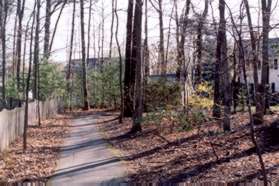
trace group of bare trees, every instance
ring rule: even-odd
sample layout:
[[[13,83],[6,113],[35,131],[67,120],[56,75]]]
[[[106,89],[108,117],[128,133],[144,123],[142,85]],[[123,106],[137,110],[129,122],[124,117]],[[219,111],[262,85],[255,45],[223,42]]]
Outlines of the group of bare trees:
[[[24,132],[24,150],[27,146],[27,142],[26,138],[28,122],[28,104],[30,97],[30,90],[32,90],[33,98],[39,100],[40,98],[40,86],[39,82],[40,76],[40,65],[43,61],[47,62],[51,54],[53,42],[61,15],[67,1],[67,0],[60,1],[48,0],[44,1],[38,0],[34,1],[31,9],[30,2],[25,0],[17,0],[13,1],[7,0],[1,0],[0,5],[0,19],[1,41],[1,65],[2,69],[1,76],[2,80],[1,99],[2,107],[6,107],[8,104],[7,89],[6,90],[7,83],[7,79],[11,80],[15,79],[16,84],[15,88],[17,96],[9,99],[16,99],[20,106],[23,102],[25,103]],[[55,21],[55,26],[53,31],[51,31],[51,19],[58,10],[59,12],[58,18]],[[38,122],[40,126],[40,109],[38,103]],[[12,33],[7,31],[12,25],[14,28]],[[42,16],[43,6],[45,6],[45,17]],[[41,41],[43,41],[43,50],[41,50]],[[15,20],[13,24],[11,20]]]
[[[193,90],[197,84],[202,83],[204,45],[204,39],[212,29],[217,43],[215,47],[213,83],[214,87],[214,98],[213,117],[222,118],[224,131],[229,131],[231,127],[230,117],[231,119],[232,94],[234,88],[230,75],[232,65],[230,61],[229,52],[230,44],[227,39],[228,33],[232,33],[234,48],[234,54],[238,60],[234,66],[240,68],[236,70],[247,82],[246,69],[249,60],[244,53],[244,36],[249,38],[252,53],[253,79],[255,83],[255,93],[256,113],[251,115],[251,122],[263,122],[263,117],[269,106],[269,42],[270,22],[272,7],[272,0],[261,0],[262,25],[255,25],[252,18],[249,1],[245,0],[240,1],[242,20],[246,18],[248,34],[241,31],[245,25],[237,23],[226,0],[217,0],[219,17],[218,24],[214,16],[214,7],[211,11],[213,18],[209,18],[209,6],[213,7],[211,0],[204,0],[204,10],[197,14],[193,1],[189,0],[182,1],[176,0],[128,0],[126,34],[125,59],[125,71],[122,67],[122,52],[118,37],[119,17],[118,18],[117,0],[113,0],[112,4],[109,48],[108,57],[112,58],[113,35],[115,39],[120,63],[120,79],[121,103],[124,117],[132,117],[134,122],[131,132],[141,131],[141,124],[144,98],[143,91],[147,82],[147,77],[150,73],[150,43],[148,23],[148,11],[154,10],[158,18],[158,30],[159,34],[157,72],[165,77],[168,72],[168,57],[170,45],[170,38],[174,38],[175,44],[176,78],[178,83],[185,84],[187,79],[194,79]],[[12,67],[16,81],[17,90],[24,90],[24,101],[28,103],[28,92],[31,86],[34,98],[39,100],[40,90],[39,79],[40,75],[39,68],[41,60],[48,60],[51,56],[55,36],[65,5],[73,5],[68,65],[66,77],[68,94],[71,94],[72,66],[77,10],[79,3],[81,56],[82,60],[82,78],[83,108],[87,111],[90,107],[88,96],[87,63],[90,57],[91,37],[96,41],[95,34],[91,31],[93,4],[93,0],[89,0],[89,10],[88,19],[85,18],[85,1],[52,0],[36,0],[33,5],[33,9],[28,16],[26,9],[26,0],[11,1],[7,0],[0,0],[0,22],[2,78],[2,99],[5,103],[6,97],[5,89],[7,73],[7,59],[11,59]],[[11,16],[15,17],[12,47],[12,57],[7,56],[7,19]],[[98,54],[102,64],[104,60],[104,27],[105,19],[103,6],[102,8],[102,22],[98,27],[100,32],[98,40],[99,50]],[[165,35],[165,20],[164,3],[172,4],[172,9],[169,21],[168,36]],[[193,59],[194,78],[189,77],[193,75],[189,70],[190,64],[188,58]],[[192,54],[186,43],[194,37]],[[255,27],[263,29],[259,38],[255,33]],[[86,36],[85,20],[88,20],[87,41]],[[24,72],[26,60],[28,58],[28,71]],[[122,69],[124,73],[124,85],[122,91]],[[40,42],[43,36],[43,49],[41,53]],[[226,18],[226,9],[230,15],[230,19]],[[247,92],[247,102],[250,103],[250,96]],[[261,78],[258,77],[258,70],[261,70]],[[25,26],[24,18],[29,18]],[[56,21],[52,18],[56,12]],[[20,75],[26,73],[26,79]],[[180,5],[184,6],[179,13]],[[25,117],[27,125],[29,119]],[[144,30],[145,37],[141,36]],[[25,105],[28,113],[28,104]],[[23,86],[22,80],[26,81]],[[258,66],[260,60],[262,65]],[[45,16],[41,17],[44,11]],[[26,51],[29,45],[29,52]],[[96,46],[94,42],[94,51]],[[166,43],[165,38],[168,38]]]
[[[214,9],[212,8],[213,22],[211,25],[208,16],[209,2],[212,6],[212,2],[205,0],[204,10],[200,15],[195,12],[192,0],[184,0],[185,5],[180,16],[178,10],[177,0],[174,0],[174,13],[171,13],[171,19],[175,19],[175,38],[177,46],[176,58],[177,68],[177,81],[183,81],[188,75],[185,66],[187,55],[184,53],[189,49],[185,48],[187,34],[191,35],[192,26],[193,20],[196,24],[196,30],[195,49],[194,55],[196,62],[194,66],[195,72],[195,84],[202,83],[202,75],[203,43],[203,39],[210,26],[215,28],[216,37],[217,43],[215,50],[214,75],[214,99],[213,116],[217,118],[222,118],[224,131],[231,131],[231,109],[234,89],[239,88],[232,85],[231,72],[232,68],[239,68],[238,70],[234,70],[239,79],[243,79],[246,91],[246,99],[250,112],[250,118],[252,139],[257,148],[254,132],[254,123],[263,123],[263,117],[269,107],[269,33],[271,29],[270,22],[272,7],[272,0],[262,0],[260,5],[261,9],[262,25],[256,25],[253,21],[251,13],[251,6],[248,0],[240,1],[240,13],[239,18],[241,22],[237,24],[230,8],[225,0],[218,0],[219,14],[219,21],[216,28],[216,20],[214,17]],[[148,4],[148,1],[137,0],[135,5],[133,0],[128,0],[127,25],[125,67],[125,79],[124,83],[125,99],[124,116],[134,116],[134,125],[132,132],[141,130],[139,125],[142,111],[141,103],[141,97],[142,93],[140,90],[142,83],[141,66],[146,62],[145,57],[148,53],[148,39],[144,39],[143,52],[143,59],[140,54],[141,42],[141,31],[142,3]],[[150,0],[149,2],[158,14],[159,20],[159,39],[158,60],[159,72],[163,77],[167,72],[167,62],[165,57],[164,38],[164,21],[163,17],[164,13],[162,5],[163,0]],[[251,109],[252,97],[249,93],[249,88],[247,80],[247,68],[251,62],[252,66],[253,81],[255,85],[255,99],[256,111],[253,115]],[[232,64],[230,60],[229,51],[230,44],[227,39],[227,33],[231,33],[234,45],[234,55],[237,55],[237,64]],[[252,58],[245,56],[245,50],[244,41],[247,37],[250,43]],[[198,14],[195,19],[190,18],[191,7],[194,14]],[[256,35],[255,28],[262,28],[260,36]],[[264,166],[259,150],[258,153],[263,170],[264,172]],[[247,26],[248,34],[243,32],[243,27]],[[230,23],[227,18],[226,9],[230,16]],[[245,17],[248,25],[242,24]],[[261,78],[258,77],[258,71],[261,71]],[[145,26],[145,33],[148,35],[148,31]],[[145,25],[147,21],[146,17]]]

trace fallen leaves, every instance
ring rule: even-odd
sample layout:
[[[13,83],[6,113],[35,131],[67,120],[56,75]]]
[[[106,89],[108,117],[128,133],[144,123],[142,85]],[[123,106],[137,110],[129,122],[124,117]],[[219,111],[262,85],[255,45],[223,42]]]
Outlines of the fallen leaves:
[[[228,133],[223,133],[219,123],[214,121],[201,124],[201,129],[195,128],[189,132],[178,130],[179,126],[175,126],[174,130],[170,132],[170,122],[164,121],[159,125],[154,122],[144,125],[142,133],[134,136],[124,136],[130,129],[132,124],[132,120],[126,119],[122,124],[107,122],[100,125],[101,130],[104,132],[110,142],[125,155],[121,158],[128,162],[132,171],[130,175],[131,180],[139,182],[170,181],[180,181],[221,182],[252,181],[261,179],[260,168],[253,144],[250,138],[249,119],[247,113],[238,113],[232,117],[232,132]],[[265,162],[269,180],[274,181],[278,181],[279,177],[279,147],[277,146],[268,147],[264,146],[264,153],[263,157]],[[268,127],[271,122],[278,118],[278,112],[277,115],[270,115],[265,118],[267,122],[264,125],[256,127],[257,137],[260,142],[265,140],[261,133],[265,127]]]
[[[28,136],[27,141],[28,143],[26,152],[23,152],[22,143],[22,138],[18,138],[10,147],[8,150],[0,154],[0,181],[9,182],[21,181],[26,180],[38,180],[43,179],[49,176],[54,172],[56,165],[56,161],[58,157],[59,149],[68,130],[68,117],[60,115],[54,119],[50,119],[42,122],[42,127],[30,127],[28,130]]]

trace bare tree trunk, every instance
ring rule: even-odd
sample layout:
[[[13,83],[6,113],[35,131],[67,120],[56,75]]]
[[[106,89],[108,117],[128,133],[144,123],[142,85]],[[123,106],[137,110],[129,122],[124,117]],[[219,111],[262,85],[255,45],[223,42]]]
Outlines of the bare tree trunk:
[[[168,32],[167,39],[166,52],[165,57],[165,61],[168,62],[169,49],[171,34],[171,25],[173,17],[175,6],[175,2],[174,2],[171,12],[170,18],[169,19]]]
[[[44,45],[44,58],[47,59],[48,59],[50,54],[49,50],[50,34],[51,17],[51,8],[52,0],[46,0],[46,8],[45,23],[44,28],[45,28]]]
[[[120,110],[119,123],[122,123],[123,117],[123,111],[124,105],[123,101],[124,101],[123,97],[123,93],[122,76],[123,71],[122,62],[122,58],[121,49],[118,38],[119,22],[118,10],[116,9],[118,8],[117,1],[115,1],[115,6],[114,11],[116,20],[116,24],[115,37],[116,42],[119,55],[119,80],[120,96],[120,102],[121,100],[120,106]]]
[[[104,59],[104,41],[105,37],[104,39],[105,35],[104,37],[105,32],[104,27],[105,21],[104,4],[104,0],[102,0],[102,17],[101,30],[102,34],[101,41],[101,73],[103,73]],[[102,103],[101,102],[102,108],[105,104],[105,94],[104,83],[102,80],[102,92],[101,101]]]
[[[125,67],[124,86],[124,117],[132,117],[133,109],[134,85],[134,83],[135,79],[133,65],[131,60],[132,50],[132,41],[133,21],[133,14],[134,4],[134,0],[129,0],[127,13],[126,38],[126,42],[125,61]]]
[[[196,76],[196,80],[195,84],[200,84],[202,81],[202,71],[201,67],[202,61],[203,43],[203,31],[204,23],[206,19],[208,12],[208,0],[205,0],[204,10],[202,14],[203,15],[200,15],[198,24],[197,33],[197,59]]]
[[[95,26],[96,23],[95,22],[94,15],[92,19],[93,19],[92,23],[93,21],[93,57],[96,58],[97,56],[96,41],[96,31],[97,33],[96,28],[96,24]]]
[[[12,64],[12,76],[15,77],[15,75],[16,69],[15,71],[16,65],[16,60],[17,62],[16,55],[18,54],[16,54],[17,34],[17,28],[18,20],[18,16],[16,16],[14,24],[14,30],[13,34],[14,32],[13,39],[13,49]]]
[[[7,16],[7,11],[8,7],[7,0],[5,0],[0,2],[1,7],[0,11],[1,19],[1,38],[2,58],[2,97],[4,105],[6,102],[6,91],[5,93],[6,86],[4,85],[6,85],[5,81],[6,83],[6,34]]]
[[[182,25],[179,24],[178,16],[176,16],[176,23],[179,27],[178,30],[181,30],[177,33],[179,34],[177,37],[178,43],[178,47],[177,51],[178,51],[177,57],[177,61],[178,65],[176,74],[178,82],[179,81],[180,81],[182,77],[183,71],[182,73],[183,64],[186,63],[185,60],[185,50],[184,52],[185,46],[184,48],[185,43],[186,31],[188,23],[188,17],[190,10],[190,6],[191,2],[192,1],[188,0],[186,2],[186,8],[183,17]],[[180,36],[180,40],[179,38]]]
[[[16,57],[17,65],[16,63],[17,68],[16,72],[17,88],[18,92],[20,89],[20,71],[21,63],[22,45],[22,21],[24,16],[25,4],[25,0],[23,0],[21,3],[21,0],[18,0],[17,3],[17,15],[18,19],[17,36],[16,53]]]
[[[141,102],[145,103],[145,93],[146,87],[148,83],[148,77],[150,74],[150,70],[149,68],[150,64],[150,60],[148,42],[148,0],[145,0],[145,16],[144,27],[145,33],[144,46],[143,63],[144,69],[143,90],[144,88],[143,95],[143,101]]]
[[[264,115],[266,113],[269,108],[269,100],[268,96],[269,90],[269,40],[270,22],[271,10],[272,0],[261,0],[262,4],[262,20],[263,24],[262,37],[262,66],[261,81],[261,85],[263,88],[263,94],[261,97],[261,101],[262,108],[260,111],[260,112],[264,111]],[[259,115],[263,115],[261,112]]]
[[[23,150],[26,151],[27,147],[27,137],[28,119],[28,110],[29,102],[28,104],[29,98],[30,81],[31,77],[32,62],[33,44],[33,36],[35,20],[36,2],[35,3],[33,11],[33,19],[31,29],[30,38],[29,55],[29,62],[27,78],[26,82],[25,97],[25,105],[24,122],[23,140]]]
[[[87,44],[87,59],[86,57],[87,64],[88,64],[90,56],[90,48],[91,36],[90,38],[91,34],[91,26],[92,10],[92,4],[93,4],[92,0],[90,0],[89,5],[90,3],[89,7],[89,11],[88,26],[88,31],[87,35],[88,33]]]
[[[164,30],[163,15],[162,4],[162,0],[158,0],[159,4],[159,20],[160,36],[159,52],[160,54],[159,53],[160,58],[159,56],[159,61],[161,65],[161,73],[162,75],[166,75],[167,71],[167,62],[165,60],[165,53],[164,49],[165,51],[164,44]]]
[[[253,57],[253,76],[255,88],[255,96],[256,110],[256,114],[254,115],[254,119],[255,123],[260,123],[264,120],[263,119],[264,110],[261,104],[261,97],[262,92],[260,92],[260,89],[264,89],[259,87],[258,69],[258,65],[259,61],[257,51],[257,43],[256,38],[254,32],[252,20],[250,11],[250,7],[248,1],[249,0],[244,0],[244,5],[245,3],[247,17],[248,21],[250,37],[251,44]]]
[[[67,81],[67,90],[69,98],[70,111],[71,109],[72,111],[72,106],[71,101],[72,101],[70,97],[72,96],[70,96],[72,89],[71,91],[72,86],[71,88],[72,69],[72,62],[73,46],[74,38],[75,24],[76,8],[76,0],[73,0],[73,5],[72,22],[71,35],[70,44],[69,59],[68,66],[67,79],[66,77]]]
[[[142,0],[136,0],[134,19],[133,33],[133,37],[132,58],[132,62],[137,65],[136,66],[136,73],[135,94],[134,98],[135,100],[135,109],[133,115],[133,126],[130,133],[134,133],[139,132],[143,129],[141,129],[142,112],[142,63],[141,46],[142,20],[142,4],[143,4]]]
[[[27,23],[24,36],[24,44],[23,59],[22,72],[22,76],[25,81],[25,72],[26,56],[27,44],[29,31],[30,21],[32,21],[32,17],[34,17],[33,13],[34,15],[33,11],[32,14],[27,22]],[[25,88],[25,84],[24,82],[22,88],[24,94],[24,91],[26,87]],[[23,99],[25,99],[24,96]]]
[[[109,58],[113,57],[112,56],[112,49],[113,35],[114,21],[115,17],[114,19],[114,4],[118,2],[114,2],[114,0],[111,0],[112,4],[112,14],[111,29],[110,43],[109,46]]]
[[[227,50],[226,31],[225,8],[225,0],[219,0],[219,9],[220,17],[219,28],[217,38],[216,63],[215,76],[214,99],[213,117],[220,117],[221,115],[221,100],[223,100],[224,109],[224,113],[223,126],[224,131],[230,131],[230,127],[231,97],[231,87],[229,73],[229,69],[227,55]],[[220,86],[221,84],[222,82],[222,87]]]
[[[174,0],[175,16],[175,21],[176,31],[175,35],[176,41],[176,48],[177,52],[176,59],[177,63],[176,78],[177,81],[180,81],[181,70],[180,53],[179,45],[180,41],[180,24],[178,14],[178,9],[177,0]]]
[[[219,11],[220,9],[220,21],[219,30],[221,45],[221,52],[220,61],[222,65],[221,71],[222,73],[222,78],[221,78],[223,82],[222,91],[224,95],[224,102],[223,100],[224,108],[224,112],[223,127],[224,131],[230,131],[231,129],[230,123],[231,109],[231,100],[232,102],[231,95],[231,84],[230,80],[229,67],[227,53],[227,49],[226,30],[225,9],[225,0],[220,0]]]
[[[88,92],[87,87],[87,81],[86,58],[85,40],[84,23],[84,1],[82,0],[80,0],[80,20],[81,32],[81,36],[82,54],[82,71],[83,71],[82,75],[83,93],[83,99],[84,103],[83,108],[85,110],[89,110]]]
[[[165,76],[167,72],[167,64],[165,60],[165,56],[164,41],[164,27],[163,16],[162,1],[164,0],[157,0],[156,3],[158,4],[158,8],[153,2],[153,0],[150,0],[151,5],[152,5],[157,12],[159,16],[159,31],[160,35],[159,48],[159,63],[161,74]]]
[[[4,5],[4,2],[2,1],[0,1],[0,32],[2,33],[4,25],[3,16],[4,18],[4,7],[3,9]],[[3,55],[2,58],[2,75],[5,70],[3,60]],[[2,100],[4,103],[5,97],[3,96],[5,93],[5,91],[2,90]],[[1,33],[1,43],[3,42],[3,38]],[[1,49],[3,52],[3,47],[1,44]],[[4,84],[5,84],[3,80],[2,87],[2,89]]]
[[[37,2],[36,7],[37,5],[36,20],[35,36],[34,41],[35,39],[34,48],[34,53],[33,76],[33,95],[35,99],[39,99],[38,89],[38,85],[39,79],[38,80],[39,62],[39,49],[40,29],[40,14],[41,0],[37,0]]]

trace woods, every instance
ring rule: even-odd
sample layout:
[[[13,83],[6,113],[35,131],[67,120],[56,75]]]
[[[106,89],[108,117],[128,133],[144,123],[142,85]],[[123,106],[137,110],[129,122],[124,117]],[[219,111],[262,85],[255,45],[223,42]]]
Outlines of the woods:
[[[21,141],[23,153],[27,154],[33,145],[28,140],[31,126],[35,124],[29,118],[29,104],[36,102],[36,126],[43,132],[44,121],[41,103],[53,99],[58,100],[62,111],[71,119],[89,115],[96,117],[96,121],[90,121],[101,126],[92,132],[101,130],[109,143],[122,152],[135,155],[120,158],[130,163],[136,173],[129,175],[133,181],[143,181],[145,173],[147,181],[200,180],[218,181],[217,172],[224,168],[227,176],[223,181],[228,183],[259,180],[265,185],[278,178],[278,167],[275,173],[269,170],[278,165],[278,138],[269,130],[278,130],[279,108],[279,71],[278,62],[279,56],[278,19],[278,3],[271,0],[254,1],[250,0],[237,0],[233,2],[226,0],[100,0],[37,0],[33,1],[21,0],[0,0],[0,36],[1,48],[0,111],[24,109],[22,132]],[[116,123],[98,121],[99,114],[103,117],[114,115]],[[174,171],[177,163],[181,169]],[[237,166],[242,163],[244,168]],[[159,171],[163,172],[160,179]],[[230,165],[234,160],[236,165]],[[154,150],[155,155],[150,157]]]

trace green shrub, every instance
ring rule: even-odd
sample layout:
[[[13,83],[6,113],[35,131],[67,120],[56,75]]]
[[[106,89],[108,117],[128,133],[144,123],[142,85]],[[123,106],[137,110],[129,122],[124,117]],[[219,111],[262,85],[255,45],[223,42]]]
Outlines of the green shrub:
[[[179,84],[175,82],[172,82],[162,79],[157,81],[151,82],[148,83],[145,88],[144,101],[144,105],[145,109],[147,112],[159,110],[164,109],[167,107],[175,106],[180,105],[181,101],[181,93]]]
[[[118,107],[120,104],[120,97],[119,76],[119,65],[118,61],[112,61],[112,62],[104,64],[102,68],[103,69],[91,69],[88,73],[88,82],[90,82],[88,85],[88,89],[90,97],[89,98],[90,104],[95,106],[98,107]]]
[[[40,100],[44,100],[52,96],[57,96],[62,97],[65,95],[66,91],[66,83],[65,81],[63,72],[59,70],[57,65],[52,63],[49,63],[45,61],[46,62],[41,63],[39,67],[39,73],[40,71],[39,80],[39,96]]]

